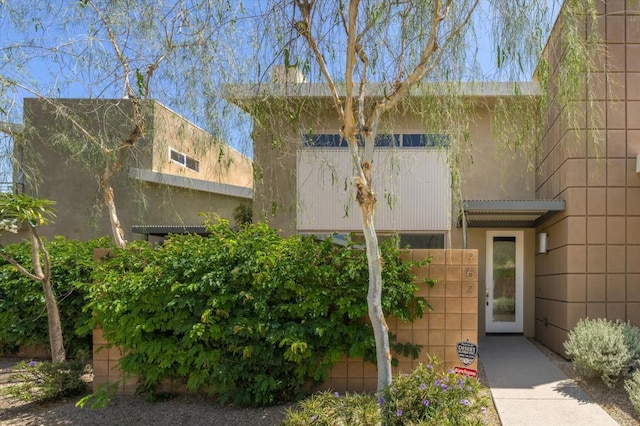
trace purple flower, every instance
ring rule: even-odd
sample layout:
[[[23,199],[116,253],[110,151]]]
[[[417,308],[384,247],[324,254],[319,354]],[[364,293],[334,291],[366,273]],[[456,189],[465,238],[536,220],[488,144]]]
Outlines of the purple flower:
[[[403,411],[404,410],[401,409],[397,410],[397,415],[398,417],[402,416],[403,412]]]
[[[449,369],[449,374],[454,374],[455,372],[455,370],[453,369]]]
[[[423,390],[427,389],[426,388],[426,383],[425,385],[424,383],[420,385],[420,389]]]
[[[444,391],[447,391],[448,390],[448,386],[446,384],[442,384],[441,386]]]
[[[379,396],[378,401],[380,405],[384,405],[385,401],[386,400],[382,397],[380,397]]]
[[[315,416],[312,416],[310,420],[312,423],[316,421],[317,419],[317,415],[313,415]]]
[[[436,379],[435,386],[437,387],[441,385],[442,382],[439,378],[437,381]]]
[[[467,389],[467,391],[472,391],[472,387],[470,386],[468,386]]]
[[[37,362],[33,360],[31,360],[28,365],[31,367],[33,367],[37,365]]]
[[[334,392],[334,396],[337,397],[339,397],[340,396],[338,392]]]
[[[423,400],[423,402],[422,402],[424,406],[428,406],[430,405],[430,401],[428,400]]]
[[[487,411],[486,407],[481,407],[481,411],[483,414],[486,413],[486,409]]]
[[[466,399],[463,399],[459,402],[463,405],[468,406],[472,403],[470,401]]]
[[[429,369],[433,369],[433,364],[428,364],[427,367]]]

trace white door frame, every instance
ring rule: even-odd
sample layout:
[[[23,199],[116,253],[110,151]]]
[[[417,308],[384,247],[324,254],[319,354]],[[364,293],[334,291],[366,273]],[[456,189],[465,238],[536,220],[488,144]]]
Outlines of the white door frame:
[[[485,290],[485,329],[487,333],[523,333],[523,321],[524,259],[524,231],[520,230],[496,230],[486,232],[486,267]],[[509,322],[493,321],[493,299],[492,294],[494,281],[493,276],[493,247],[494,237],[515,237],[516,245],[515,304],[515,321]]]

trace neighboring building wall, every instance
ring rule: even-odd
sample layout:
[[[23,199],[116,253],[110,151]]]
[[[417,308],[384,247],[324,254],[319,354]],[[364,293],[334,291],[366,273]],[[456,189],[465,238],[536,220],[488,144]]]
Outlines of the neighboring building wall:
[[[170,185],[152,183],[130,178],[127,172],[129,167],[147,171],[158,171],[170,176],[186,177],[186,187],[190,179],[216,182],[247,188],[246,194],[251,194],[252,172],[250,161],[232,149],[218,144],[215,150],[211,149],[211,136],[158,103],[151,101],[144,103],[146,120],[144,137],[137,143],[124,170],[114,181],[114,195],[119,217],[127,240],[144,237],[131,233],[131,225],[202,225],[201,212],[215,212],[233,223],[233,209],[242,203],[252,205],[249,198]],[[98,172],[91,172],[74,158],[73,153],[54,146],[55,140],[61,136],[83,140],[67,119],[56,113],[54,105],[64,105],[75,120],[81,120],[93,137],[117,140],[130,133],[131,100],[118,100],[56,99],[52,103],[39,99],[25,99],[25,133],[24,138],[26,163],[35,169],[40,179],[39,185],[27,185],[26,192],[34,196],[55,200],[57,215],[52,224],[40,230],[44,236],[62,235],[68,238],[85,239],[111,235],[111,228],[97,180]],[[195,174],[182,166],[169,161],[168,145],[199,157],[201,172]],[[219,160],[231,162],[230,167],[218,167]]]
[[[585,317],[627,321],[640,326],[640,175],[635,172],[636,157],[640,151],[640,28],[637,15],[637,6],[632,10],[625,10],[625,0],[600,1],[598,26],[606,40],[605,47],[609,60],[608,82],[603,71],[596,78],[592,86],[601,115],[598,142],[588,141],[584,124],[576,130],[566,129],[566,118],[555,103],[550,108],[538,173],[536,177],[536,195],[540,198],[558,198],[566,200],[567,210],[553,217],[536,230],[550,234],[549,253],[536,255],[536,337],[547,346],[560,353],[564,352],[562,344],[579,319]],[[558,38],[560,27],[557,23],[545,51],[553,72],[561,54]],[[583,101],[586,114],[592,112]]]
[[[394,318],[387,318],[391,333],[396,334],[399,342],[410,342],[423,346],[420,357],[415,360],[405,357],[399,357],[399,365],[394,370],[394,374],[411,372],[419,363],[426,363],[429,355],[436,355],[443,363],[445,368],[464,367],[457,357],[456,344],[461,341],[478,342],[477,317],[478,295],[478,250],[411,250],[406,258],[418,261],[430,255],[434,257],[430,265],[421,267],[414,271],[418,279],[427,278],[438,279],[437,283],[431,288],[422,283],[416,295],[425,297],[434,309],[412,323],[404,323]],[[119,393],[133,394],[138,380],[134,377],[126,380],[119,367],[119,361],[122,356],[121,350],[117,348],[106,348],[107,342],[104,338],[100,329],[95,329],[93,336],[93,364],[94,376],[93,387],[94,391],[103,383],[120,381]],[[375,391],[377,387],[377,371],[375,365],[360,359],[345,359],[337,363],[330,373],[330,378],[320,387],[343,392]],[[174,383],[165,382],[158,391],[175,392],[185,392],[184,387]],[[466,368],[477,370],[477,359]]]

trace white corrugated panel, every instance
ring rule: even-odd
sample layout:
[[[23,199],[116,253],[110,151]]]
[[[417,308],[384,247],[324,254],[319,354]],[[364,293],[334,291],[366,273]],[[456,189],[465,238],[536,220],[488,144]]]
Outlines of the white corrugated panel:
[[[450,229],[451,196],[449,171],[446,162],[446,153],[432,149],[415,148],[405,149],[387,149],[376,150],[374,161],[373,183],[378,201],[374,225],[378,231],[444,231]],[[298,198],[297,227],[299,231],[358,231],[362,229],[361,215],[357,204],[354,199],[351,158],[347,149],[325,149],[312,148],[297,151],[297,178]]]

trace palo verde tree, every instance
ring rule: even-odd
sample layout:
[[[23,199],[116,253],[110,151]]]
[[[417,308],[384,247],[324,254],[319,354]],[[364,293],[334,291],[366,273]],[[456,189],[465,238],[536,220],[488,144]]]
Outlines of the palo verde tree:
[[[25,276],[41,284],[45,300],[47,314],[49,339],[51,356],[54,363],[60,363],[66,360],[62,328],[58,306],[51,280],[51,263],[49,254],[38,232],[38,227],[46,225],[54,215],[52,207],[54,203],[50,200],[34,198],[26,195],[2,193],[0,197],[0,232],[6,232],[17,233],[21,227],[27,227],[31,249],[31,265],[22,265],[0,247],[0,257],[9,263]]]
[[[271,0],[264,13],[271,13],[269,28],[259,27],[256,43],[267,57],[261,63],[284,63],[286,67],[297,67],[303,71],[309,83],[323,83],[323,93],[328,93],[339,135],[347,143],[353,172],[352,187],[361,215],[369,271],[368,308],[377,348],[378,388],[379,392],[392,382],[388,329],[381,305],[382,267],[375,224],[376,206],[380,201],[373,184],[382,165],[373,163],[376,135],[393,130],[393,120],[409,109],[420,116],[426,129],[445,134],[449,137],[447,149],[454,194],[459,190],[459,167],[464,161],[464,145],[468,140],[469,102],[460,91],[460,83],[494,78],[529,79],[537,64],[537,74],[543,93],[550,77],[541,54],[550,30],[553,9],[547,0],[521,2],[510,0],[422,0],[418,1],[338,0]],[[596,16],[596,0],[567,0],[563,7],[563,25],[572,30],[561,31],[567,50],[566,67],[553,76],[564,90],[556,101],[565,106],[584,88],[585,77],[593,68],[599,37],[576,30],[579,23]],[[495,109],[504,117],[497,120],[508,143],[539,143],[546,97],[540,96],[519,104],[518,108],[510,106]],[[311,101],[304,103],[302,91],[296,92],[292,100],[284,89],[254,108],[251,113],[262,128],[274,128],[269,119],[269,113],[294,119],[304,114],[313,114],[318,104]],[[481,66],[483,47],[492,46],[491,71]],[[520,148],[534,154],[535,145]],[[414,96],[417,91],[425,96]]]
[[[8,29],[0,45],[0,86],[3,90],[0,99],[0,122],[15,120],[23,96],[40,98],[57,121],[66,123],[65,127],[48,141],[74,163],[94,174],[101,194],[102,206],[107,210],[115,243],[121,247],[126,243],[116,208],[114,181],[131,166],[135,166],[141,143],[152,125],[148,112],[149,100],[157,100],[192,120],[215,136],[203,141],[198,149],[224,151],[219,146],[223,130],[222,119],[225,113],[218,100],[216,83],[224,78],[226,68],[235,73],[241,72],[239,61],[232,61],[234,16],[239,5],[229,1],[207,0],[185,0],[173,1],[137,0],[108,1],[98,0],[56,1],[51,2],[6,0],[1,2],[0,25]],[[76,98],[122,100],[109,104],[109,114],[87,101],[76,111],[59,98]],[[87,122],[87,116],[97,117],[98,124]],[[25,134],[30,132],[27,122]]]

